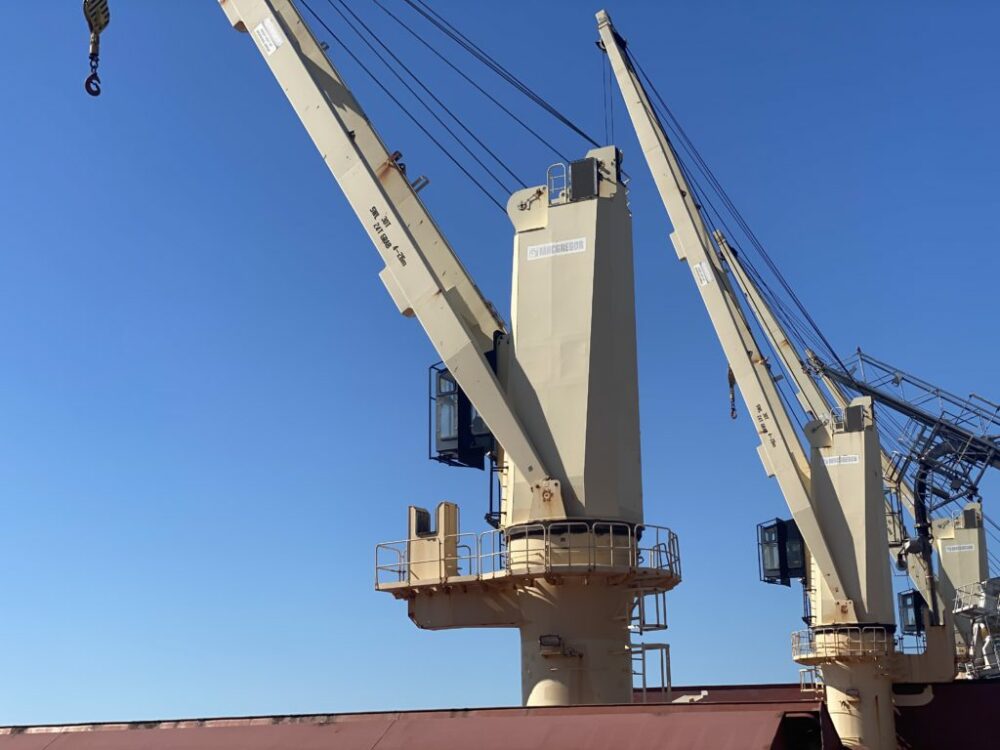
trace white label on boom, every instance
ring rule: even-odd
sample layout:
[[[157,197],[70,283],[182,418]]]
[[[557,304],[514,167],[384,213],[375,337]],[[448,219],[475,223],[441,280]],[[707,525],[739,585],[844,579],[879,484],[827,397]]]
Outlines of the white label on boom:
[[[826,457],[823,459],[826,466],[835,466],[851,464],[857,464],[860,462],[860,458],[858,454],[848,454],[846,455],[842,455]]]
[[[706,260],[692,265],[692,271],[699,286],[703,287],[712,282],[712,273]]]
[[[975,551],[975,544],[954,544],[952,545],[945,545],[945,551],[951,553],[958,552]]]
[[[578,238],[576,239],[539,245],[527,246],[527,260],[530,261],[542,259],[558,255],[581,253],[586,251],[586,238]]]
[[[272,55],[284,42],[283,36],[274,18],[269,16],[261,23],[254,28],[254,34],[265,53],[268,56]]]

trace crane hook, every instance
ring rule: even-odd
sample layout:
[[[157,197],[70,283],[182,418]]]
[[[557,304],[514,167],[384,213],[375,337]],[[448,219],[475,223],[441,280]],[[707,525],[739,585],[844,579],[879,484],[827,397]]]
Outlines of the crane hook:
[[[110,21],[110,12],[108,6],[108,0],[83,0],[83,12],[88,24],[90,32],[90,45],[89,56],[91,72],[85,82],[85,89],[88,94],[94,97],[100,96],[101,91],[101,83],[98,72],[100,45],[100,35],[108,25]]]
[[[730,416],[733,420],[737,419],[738,413],[737,413],[735,397],[735,389],[736,381],[735,376],[731,367],[729,367],[728,372],[729,393],[730,401]]]
[[[96,73],[92,73],[85,81],[85,89],[88,94],[95,97],[99,96],[101,92],[100,78]]]
[[[91,74],[85,79],[85,91],[91,96],[96,97],[101,94],[101,82],[97,71],[98,61],[96,57],[92,57],[91,62]]]

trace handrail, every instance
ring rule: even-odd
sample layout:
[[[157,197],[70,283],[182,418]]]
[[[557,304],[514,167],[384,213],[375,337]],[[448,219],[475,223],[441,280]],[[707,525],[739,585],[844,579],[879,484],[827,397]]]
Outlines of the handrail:
[[[1000,578],[993,578],[959,587],[955,591],[953,614],[969,617],[988,615],[995,615],[1000,613]]]
[[[428,537],[421,537],[381,543],[376,546],[375,575],[376,588],[396,588],[402,585],[439,585],[458,578],[479,580],[501,576],[536,576],[552,574],[582,574],[595,571],[635,573],[642,575],[661,574],[680,580],[679,542],[675,533],[666,527],[651,525],[634,526],[623,522],[568,520],[544,524],[538,523],[482,532],[448,535],[437,539],[437,556],[427,556]],[[424,546],[418,559],[411,559],[410,548],[415,542]],[[436,577],[428,578],[427,571],[436,569]]]
[[[895,642],[886,626],[832,626],[818,631],[813,629],[792,632],[792,660],[821,659],[825,660],[886,656],[892,652]]]

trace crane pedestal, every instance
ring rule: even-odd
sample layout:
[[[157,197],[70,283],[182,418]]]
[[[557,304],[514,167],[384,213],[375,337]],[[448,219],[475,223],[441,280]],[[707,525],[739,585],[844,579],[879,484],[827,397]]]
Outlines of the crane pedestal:
[[[844,746],[848,748],[893,748],[897,747],[891,677],[880,664],[874,661],[863,664],[854,664],[849,667],[835,662],[824,665],[822,671],[825,685],[827,710]]]
[[[525,705],[569,705],[630,702],[632,697],[632,660],[629,625],[635,597],[668,591],[680,582],[680,558],[676,534],[663,527],[599,521],[575,521],[531,524],[472,535],[458,532],[458,507],[442,502],[437,509],[437,530],[413,535],[410,539],[378,545],[376,556],[376,588],[408,602],[409,617],[421,628],[494,627],[519,628],[521,635],[522,698]],[[420,509],[411,509],[411,519],[420,516]]]
[[[890,628],[874,625],[823,626],[795,633],[792,637],[792,656],[797,663],[821,668],[828,710],[843,744],[850,748],[892,748],[896,747],[892,684],[892,668],[896,657],[893,633]]]
[[[552,583],[540,580],[519,591],[522,683],[522,703],[531,706],[630,703],[633,691],[629,633],[626,618],[634,593],[626,587],[609,582],[560,581]]]

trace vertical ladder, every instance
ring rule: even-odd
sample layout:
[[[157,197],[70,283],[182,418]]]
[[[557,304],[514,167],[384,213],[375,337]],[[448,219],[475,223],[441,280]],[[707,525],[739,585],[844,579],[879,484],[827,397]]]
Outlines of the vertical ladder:
[[[671,701],[671,673],[669,644],[661,642],[647,642],[641,639],[647,633],[667,630],[666,596],[664,591],[653,589],[638,589],[628,607],[627,620],[630,637],[629,645],[634,692],[638,691],[641,703],[655,702],[664,703]]]

